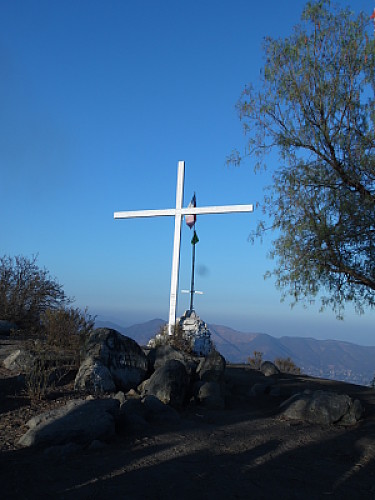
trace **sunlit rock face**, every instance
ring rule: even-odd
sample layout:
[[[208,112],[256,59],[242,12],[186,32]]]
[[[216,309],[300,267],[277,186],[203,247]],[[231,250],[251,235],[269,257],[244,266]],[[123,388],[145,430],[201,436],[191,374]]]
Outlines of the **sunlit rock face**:
[[[188,310],[178,319],[182,333],[185,338],[190,339],[193,352],[197,355],[202,356],[206,356],[210,353],[212,349],[211,334],[205,322],[198,316],[194,310]]]
[[[176,336],[181,340],[184,345],[184,350],[186,347],[188,351],[197,356],[207,356],[213,349],[213,345],[211,339],[211,334],[205,322],[198,316],[194,310],[187,310],[181,317],[177,319],[176,324],[178,327],[172,342],[175,346]],[[168,344],[171,337],[168,333],[168,326],[166,325],[163,331],[159,333],[149,342],[148,346],[152,348],[158,346],[156,345]]]

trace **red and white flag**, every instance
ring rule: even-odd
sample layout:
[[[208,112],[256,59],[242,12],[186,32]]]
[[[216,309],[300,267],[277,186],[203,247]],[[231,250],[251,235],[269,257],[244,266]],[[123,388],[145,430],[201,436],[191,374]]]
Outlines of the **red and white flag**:
[[[185,217],[185,221],[187,225],[188,225],[190,229],[195,225],[196,220],[196,216],[195,214],[193,215],[186,215]],[[196,197],[195,192],[194,194],[191,201],[188,206],[188,208],[194,207],[195,209],[196,205]]]

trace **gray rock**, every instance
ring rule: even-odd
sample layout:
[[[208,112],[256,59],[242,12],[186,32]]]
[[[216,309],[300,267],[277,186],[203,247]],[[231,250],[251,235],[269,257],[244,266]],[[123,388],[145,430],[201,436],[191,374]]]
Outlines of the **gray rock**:
[[[63,407],[35,416],[26,423],[29,429],[19,440],[19,444],[23,446],[44,446],[63,445],[71,442],[80,445],[85,445],[96,439],[105,441],[113,437],[115,430],[115,416],[118,411],[119,406],[119,402],[113,399],[93,400],[81,400],[73,400]]]
[[[75,388],[93,391],[110,392],[117,390],[121,390],[125,392],[136,387],[146,378],[148,370],[148,363],[145,354],[139,345],[133,340],[120,334],[116,330],[105,328],[101,328],[96,330],[91,334],[86,347],[83,362],[76,377],[75,384]]]
[[[155,396],[163,402],[177,408],[181,407],[187,394],[189,383],[189,378],[184,364],[179,361],[173,359],[168,361],[154,372],[143,388],[143,396],[147,395],[151,395]]]
[[[120,410],[116,418],[116,421],[118,428],[130,428],[134,430],[140,430],[148,425],[146,418],[148,411],[140,399],[128,399],[121,405]]]
[[[142,399],[128,399],[121,407],[116,422],[118,428],[137,430],[141,430],[149,425],[149,422],[166,423],[173,423],[179,421],[180,417],[176,410],[170,406],[163,403],[156,397],[149,394]]]
[[[28,351],[21,349],[17,349],[11,353],[3,360],[3,364],[5,368],[11,371],[19,371],[23,373],[29,372],[32,367],[33,367],[35,358],[33,354]]]
[[[309,393],[302,393],[296,394],[280,405],[284,418],[303,420],[312,423],[325,424],[352,425],[358,422],[363,413],[363,409],[359,400],[353,400],[347,395],[326,391],[319,390]]]
[[[177,360],[184,364],[186,370],[190,377],[194,376],[198,363],[197,359],[190,355],[167,344],[161,345],[154,348],[150,349],[148,356],[149,365],[152,370],[156,370],[165,364],[169,360]]]
[[[199,402],[206,407],[210,409],[224,409],[225,405],[225,401],[223,395],[224,390],[221,384],[217,382],[212,381],[210,382],[205,382],[200,386],[198,394],[198,398]]]
[[[126,396],[125,396],[124,392],[120,391],[115,394],[114,399],[117,399],[119,401],[120,405],[120,407],[124,404],[126,400]]]
[[[213,349],[213,345],[211,339],[211,334],[205,322],[201,320],[194,310],[187,310],[179,319],[179,325],[181,329],[182,336],[190,345],[193,353],[199,356],[207,356]]]
[[[90,390],[96,393],[99,392],[116,392],[116,386],[109,368],[103,365],[100,361],[96,361],[92,358],[88,356],[81,364],[78,372],[76,376],[74,386],[76,390]]]
[[[260,369],[260,370],[266,377],[279,374],[281,372],[280,371],[275,365],[275,364],[269,361],[265,361],[261,364]]]
[[[172,423],[176,422],[180,420],[180,416],[176,410],[170,406],[163,403],[157,397],[150,395],[143,397],[143,405],[147,412],[147,419],[153,421],[165,423]]]
[[[139,390],[131,389],[126,393],[126,399],[133,398],[139,399],[141,397],[139,392],[137,391]]]
[[[222,382],[226,365],[225,359],[220,353],[214,350],[206,357],[202,358],[197,369],[197,373],[200,379],[205,382],[211,382],[209,381],[217,382]]]

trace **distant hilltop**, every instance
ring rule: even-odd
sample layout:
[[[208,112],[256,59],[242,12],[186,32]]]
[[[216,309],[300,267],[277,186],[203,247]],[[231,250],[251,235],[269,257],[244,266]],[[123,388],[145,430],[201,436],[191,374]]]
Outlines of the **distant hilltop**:
[[[373,379],[375,372],[375,346],[362,346],[344,341],[334,340],[318,340],[313,338],[295,337],[284,337],[278,338],[262,333],[244,333],[223,325],[209,324],[211,337],[219,352],[231,363],[246,363],[248,358],[255,351],[263,352],[263,359],[272,361],[276,358],[291,358],[304,374],[324,378],[343,381],[367,386]],[[95,322],[97,327],[106,326],[117,330],[124,335],[134,339],[139,345],[146,345],[149,339],[154,336],[167,321],[160,319],[154,319],[147,322],[131,326],[126,328],[111,322],[99,321]]]

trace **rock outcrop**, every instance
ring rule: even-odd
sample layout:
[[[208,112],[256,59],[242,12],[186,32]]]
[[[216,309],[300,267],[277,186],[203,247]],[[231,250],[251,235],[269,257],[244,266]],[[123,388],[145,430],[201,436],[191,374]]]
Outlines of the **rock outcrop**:
[[[119,401],[112,399],[89,400],[79,399],[67,403],[64,407],[41,414],[34,417],[27,422],[29,429],[19,440],[19,444],[26,447],[31,446],[42,446],[65,445],[68,443],[74,443],[78,445],[88,445],[95,440],[106,441],[113,437],[115,433],[115,416],[119,406]]]
[[[19,371],[23,373],[30,371],[34,364],[35,356],[29,351],[22,349],[17,349],[12,352],[3,360],[3,364],[5,368],[11,371]]]
[[[334,392],[318,390],[313,392],[307,391],[293,395],[293,396],[281,404],[284,418],[302,420],[312,423],[323,424],[353,425],[356,424],[363,414],[363,409],[359,400],[354,400],[347,395],[343,394],[338,394]]]
[[[107,328],[96,329],[90,336],[85,351],[84,360],[80,367],[75,380],[75,388],[81,390],[88,390],[94,392],[112,392],[119,390],[126,392],[132,388],[136,388],[147,376],[148,370],[148,364],[146,356],[140,346],[133,340],[120,334],[115,330]]]
[[[281,372],[280,371],[276,366],[275,364],[269,361],[265,361],[261,363],[260,370],[266,377],[279,374]]]
[[[155,396],[161,401],[166,404],[170,404],[173,408],[180,408],[183,404],[187,395],[190,380],[184,364],[180,361],[173,359],[169,359],[152,374],[149,380],[143,385],[142,390],[144,395],[151,395]]]

